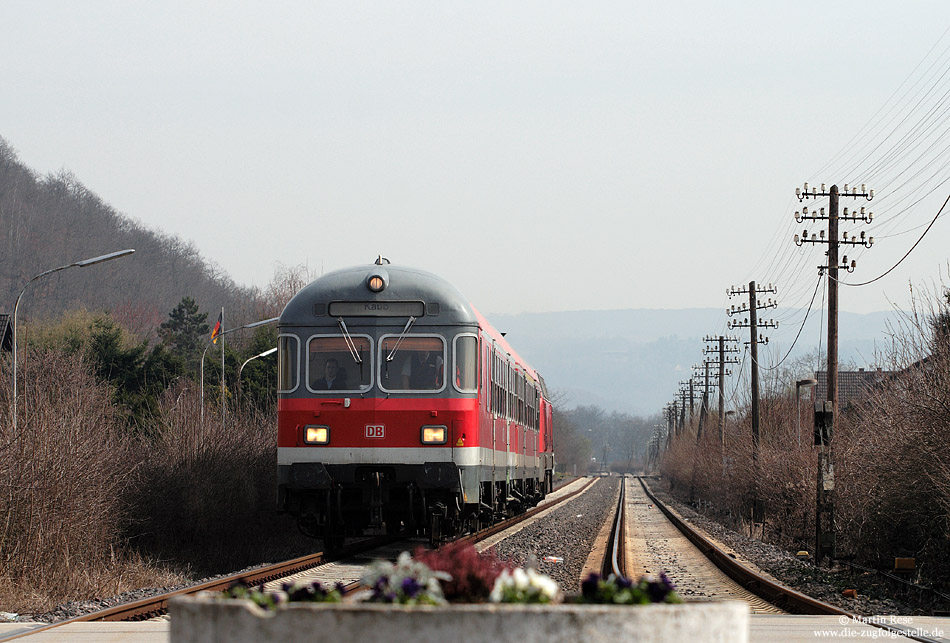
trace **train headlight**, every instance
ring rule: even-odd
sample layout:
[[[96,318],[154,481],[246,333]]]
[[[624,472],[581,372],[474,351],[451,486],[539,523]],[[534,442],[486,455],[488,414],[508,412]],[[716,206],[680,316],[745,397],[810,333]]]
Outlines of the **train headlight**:
[[[423,444],[445,444],[447,441],[447,427],[439,425],[435,426],[429,425],[431,426],[423,426],[421,432],[421,440]]]
[[[369,289],[373,292],[379,292],[383,290],[385,286],[385,281],[381,276],[375,275],[369,278],[368,285]]]
[[[329,443],[330,431],[329,426],[309,425],[304,427],[303,440],[305,444],[312,445],[324,445]]]

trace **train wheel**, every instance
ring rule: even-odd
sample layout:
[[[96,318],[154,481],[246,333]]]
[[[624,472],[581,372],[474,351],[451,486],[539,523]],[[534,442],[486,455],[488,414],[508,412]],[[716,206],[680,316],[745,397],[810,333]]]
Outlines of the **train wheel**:
[[[404,528],[403,522],[394,518],[391,518],[385,521],[385,533],[388,535],[397,535],[403,532]]]
[[[300,532],[307,537],[312,538],[318,538],[321,536],[320,527],[314,516],[310,515],[311,516],[301,516],[297,521],[297,525]]]
[[[324,546],[327,551],[332,552],[338,551],[343,548],[345,540],[343,535],[329,535],[324,538]]]
[[[442,544],[443,536],[443,519],[439,514],[433,513],[430,520],[429,541],[431,548],[437,548]]]

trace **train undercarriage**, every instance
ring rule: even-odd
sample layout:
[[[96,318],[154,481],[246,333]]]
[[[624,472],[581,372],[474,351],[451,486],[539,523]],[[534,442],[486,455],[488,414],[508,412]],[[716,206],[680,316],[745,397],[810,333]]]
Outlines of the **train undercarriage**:
[[[282,467],[279,491],[279,510],[295,517],[300,531],[308,537],[323,539],[327,550],[339,549],[347,536],[397,534],[427,535],[433,547],[458,535],[471,532],[521,513],[538,504],[552,488],[552,478],[549,470],[543,478],[515,478],[511,480],[481,481],[478,485],[477,499],[463,491],[460,469],[453,462],[416,465],[325,465],[317,463],[300,463]]]

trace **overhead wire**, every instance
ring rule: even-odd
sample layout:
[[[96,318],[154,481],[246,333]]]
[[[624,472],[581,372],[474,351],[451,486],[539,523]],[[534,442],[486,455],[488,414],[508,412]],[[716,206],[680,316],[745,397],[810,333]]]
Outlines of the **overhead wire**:
[[[940,216],[950,199],[950,195],[921,236],[900,260],[889,269],[877,277],[868,281],[860,283],[850,283],[837,280],[841,285],[850,286],[866,286],[879,280],[898,267],[911,253],[923,239]]]
[[[815,290],[812,295],[812,299],[803,317],[802,323],[788,351],[780,361],[774,365],[769,367],[763,367],[769,370],[774,370],[784,362],[788,358],[798,341],[809,317],[818,291],[824,280],[823,275],[819,275],[816,285]]]
[[[870,224],[870,233],[878,239],[896,238],[927,226],[916,242],[899,261],[878,277],[862,283],[838,282],[850,286],[865,286],[879,280],[894,270],[910,255],[944,213],[947,201],[930,222],[908,225],[918,208],[950,180],[950,163],[946,160],[950,149],[950,79],[950,44],[946,40],[950,31],[948,27],[912,70],[855,135],[821,166],[816,176],[863,177],[849,184],[872,183],[877,192],[875,219]],[[776,222],[770,239],[754,263],[753,272],[780,287],[783,306],[773,314],[782,328],[799,327],[783,358],[767,369],[774,370],[786,361],[800,341],[806,324],[813,314],[817,290],[828,276],[819,266],[819,279],[809,299],[810,281],[801,278],[810,272],[806,267],[814,255],[785,241],[800,224],[791,217],[795,201],[791,197],[784,216]],[[869,248],[857,245],[847,253],[855,259],[864,257]],[[820,369],[824,329],[823,318],[819,326],[818,356]],[[729,335],[727,315],[723,314],[719,324],[722,335]],[[741,365],[733,394],[733,400],[740,385]],[[819,199],[813,202],[816,210],[826,202]],[[787,336],[784,330],[776,330],[773,337]],[[825,306],[823,292],[820,311]]]

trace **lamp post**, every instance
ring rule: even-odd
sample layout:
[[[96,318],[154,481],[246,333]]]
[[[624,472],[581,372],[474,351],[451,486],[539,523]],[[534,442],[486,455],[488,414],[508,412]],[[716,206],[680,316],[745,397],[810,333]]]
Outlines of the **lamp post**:
[[[796,407],[797,429],[798,446],[801,447],[800,424],[800,392],[801,388],[811,388],[817,385],[817,380],[813,378],[807,378],[796,381]]]
[[[12,424],[14,432],[17,428],[17,325],[16,321],[19,303],[22,296],[31,283],[47,275],[73,267],[86,267],[132,254],[135,249],[126,249],[91,258],[78,261],[73,263],[48,270],[36,275],[26,283],[16,298],[12,318],[12,337],[13,341],[12,352],[13,367],[12,390],[13,401]]]
[[[267,356],[277,351],[277,347],[274,347],[249,358],[243,362],[239,369],[237,377],[237,382],[239,401],[242,395],[241,376],[243,369],[250,361]]]
[[[210,344],[207,345],[202,354],[200,370],[200,400],[201,412],[200,410],[201,425],[204,426],[204,361],[207,351],[210,347]],[[273,317],[223,331],[217,336],[219,337],[239,330],[253,328],[278,321],[280,317]],[[222,366],[222,392],[224,385],[224,372]],[[261,355],[255,356],[260,357]]]

